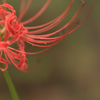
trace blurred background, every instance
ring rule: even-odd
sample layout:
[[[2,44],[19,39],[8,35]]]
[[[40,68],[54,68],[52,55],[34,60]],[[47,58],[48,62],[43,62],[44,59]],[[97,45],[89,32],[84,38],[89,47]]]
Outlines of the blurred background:
[[[20,71],[12,65],[13,66],[9,66],[8,70],[11,77],[21,100],[100,100],[100,24],[99,26],[100,20],[100,0],[83,0],[87,2],[87,3],[84,7],[84,9],[79,17],[80,19],[80,23],[84,20],[88,13],[93,2],[93,9],[89,17],[85,23],[82,26],[72,33],[68,35],[58,44],[54,46],[49,50],[41,54],[36,55],[28,56],[28,64],[30,69],[33,66],[37,59],[41,59],[39,64],[35,70],[29,73],[25,73]],[[66,8],[69,4],[71,0],[52,0],[51,4],[43,14],[33,22],[27,26],[38,25],[40,25],[47,22],[52,20],[61,14]],[[42,7],[45,4],[46,0],[33,0],[31,5],[28,11],[22,20],[23,21],[35,15]],[[2,72],[0,72],[0,100],[12,100],[9,90],[6,83]],[[52,32],[58,29],[70,20],[73,16],[81,3],[81,0],[74,0],[73,6],[72,7],[68,15],[63,22],[52,30]],[[21,0],[8,0],[8,3],[12,5],[16,9],[17,15],[20,7],[20,4]],[[3,0],[0,0],[0,4],[1,2]]]

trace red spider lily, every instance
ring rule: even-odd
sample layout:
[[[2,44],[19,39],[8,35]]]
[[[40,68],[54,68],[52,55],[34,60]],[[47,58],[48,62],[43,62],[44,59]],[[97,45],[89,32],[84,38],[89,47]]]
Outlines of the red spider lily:
[[[62,27],[54,32],[46,34],[43,34],[46,32],[52,29],[62,22],[67,15],[73,3],[73,0],[71,0],[70,4],[69,5],[63,13],[59,16],[53,20],[49,22],[42,25],[30,27],[26,27],[25,25],[32,22],[36,19],[46,10],[49,5],[51,1],[52,0],[47,0],[47,2],[45,4],[37,14],[31,18],[23,22],[20,22],[23,17],[27,11],[31,4],[32,0],[28,0],[27,4],[25,5],[26,1],[25,3],[26,0],[21,0],[21,5],[18,20],[17,18],[15,14],[17,14],[16,13],[12,6],[6,3],[5,4],[6,0],[3,0],[4,4],[0,5],[0,23],[3,28],[4,26],[5,31],[3,35],[4,37],[4,41],[1,40],[0,43],[0,55],[1,60],[0,61],[6,65],[6,66],[5,70],[8,66],[6,61],[7,59],[8,63],[9,62],[7,56],[8,56],[11,61],[17,68],[21,70],[24,70],[28,67],[26,67],[22,69],[23,65],[26,65],[26,55],[24,54],[38,54],[43,52],[47,50],[54,45],[58,43],[67,35],[71,33],[81,26],[86,20],[90,14],[92,7],[91,8],[89,12],[89,13],[85,19],[80,25],[76,26],[78,22],[78,17],[81,13],[83,9],[83,2],[79,7],[79,8],[70,21]],[[32,45],[33,46],[44,48],[46,48],[42,50],[37,52],[25,52],[24,47],[25,49],[25,45],[24,42],[26,42]],[[62,31],[69,26],[71,26],[70,27],[66,33],[62,35],[56,36],[54,35]],[[16,42],[19,48],[20,49],[16,49],[9,46],[14,43]],[[3,56],[2,55],[2,51],[4,51],[4,56],[5,54],[6,60],[1,57]],[[15,61],[15,59],[18,59],[20,62]],[[10,11],[6,10],[8,9],[12,11]],[[17,65],[21,65],[20,67]],[[11,40],[8,39],[11,38]],[[14,56],[11,55],[14,54]],[[8,43],[10,44],[7,44]],[[14,57],[15,56],[17,57]],[[15,64],[16,63],[18,64]]]
[[[23,70],[27,69],[27,63],[26,65],[27,61],[26,56],[24,52],[24,45],[23,41],[19,41],[20,43],[17,42],[19,48],[17,49],[15,49],[21,51],[21,54],[20,52],[12,51],[10,46],[14,43],[15,43],[17,38],[18,38],[18,34],[14,35],[10,40],[8,40],[10,36],[10,34],[7,30],[6,28],[5,30],[6,23],[5,23],[7,19],[7,17],[11,15],[11,13],[3,9],[1,5],[0,6],[0,28],[1,26],[0,33],[0,63],[1,63],[5,64],[5,68],[0,68],[1,71],[5,71],[8,67],[8,63],[11,63],[12,61],[12,65],[13,64],[20,70],[25,71]],[[5,57],[5,59],[1,57],[4,55]],[[15,13],[15,12],[16,11],[12,12]],[[23,43],[23,47],[22,45]]]
[[[12,13],[8,11],[7,11],[2,7],[6,7],[6,5],[4,6],[0,5],[0,63],[5,64],[5,68],[1,68],[0,66],[0,70],[2,71],[5,71],[8,67],[8,62],[9,64],[11,63],[19,69],[20,71],[27,72],[31,71],[33,68],[29,70],[26,70],[28,66],[27,65],[27,61],[24,49],[25,49],[25,47],[24,42],[20,39],[19,38],[21,34],[23,34],[24,30],[24,29],[22,29],[22,24],[16,24],[18,23],[14,24],[14,20],[15,18],[16,20],[16,16],[14,16],[15,14],[15,12],[10,5],[7,5],[8,8],[11,9]],[[18,49],[13,48],[10,46],[14,43],[17,43]],[[8,24],[10,23],[7,23],[10,18],[11,18],[11,21],[13,18],[13,22],[9,24],[13,24],[11,27],[11,25]],[[12,26],[16,28],[16,32],[14,31],[13,30]],[[20,34],[18,32],[20,31]],[[3,57],[4,55],[5,59]],[[21,51],[19,52],[16,51]],[[15,23],[16,21],[15,19]],[[22,32],[21,30],[22,30],[23,30]]]
[[[17,34],[19,35],[19,37],[15,39],[18,40],[22,40],[32,45],[33,46],[45,48],[47,48],[43,50],[38,52],[34,52],[32,53],[26,52],[26,54],[36,54],[41,53],[47,50],[52,46],[58,43],[67,35],[73,32],[74,31],[83,24],[88,17],[91,11],[92,7],[91,8],[89,13],[85,20],[78,26],[76,28],[74,27],[78,24],[75,24],[75,26],[70,28],[65,34],[59,36],[55,36],[54,38],[54,35],[60,32],[66,28],[70,26],[73,26],[73,23],[77,23],[77,19],[80,14],[81,13],[84,6],[83,7],[83,3],[82,3],[77,11],[70,21],[65,25],[61,28],[54,32],[46,34],[43,34],[43,33],[48,31],[55,27],[61,22],[63,21],[63,20],[67,15],[73,3],[73,0],[71,0],[71,1],[68,7],[67,8],[60,16],[53,20],[49,22],[42,25],[30,27],[25,27],[25,25],[33,21],[37,18],[45,11],[49,4],[50,4],[51,0],[47,0],[47,1],[41,10],[34,16],[26,21],[22,22],[19,21],[23,18],[23,17],[27,11],[32,1],[33,0],[28,0],[28,2],[25,7],[25,0],[21,0],[21,6],[18,19],[17,18],[15,14],[15,11],[12,6],[11,6],[7,4],[4,4],[1,6],[6,7],[12,11],[10,15],[6,17],[5,22],[5,28],[7,32],[13,36]],[[34,29],[36,30],[30,31],[30,30]]]
[[[24,71],[26,68],[27,70],[27,63],[26,65],[27,61],[25,53],[22,52],[24,52],[24,48],[19,44],[18,43],[19,49],[21,52],[22,53],[15,52],[10,49],[12,48],[8,46],[11,46],[14,41],[13,37],[11,40],[3,41],[2,40],[0,35],[0,63],[6,64],[5,65],[6,67],[4,68],[0,68],[1,71],[5,71],[8,67],[8,62],[10,65],[11,61],[13,65],[14,64],[19,70]],[[5,58],[6,59],[2,58],[3,54],[4,53]],[[4,38],[5,40],[6,36],[6,34]]]

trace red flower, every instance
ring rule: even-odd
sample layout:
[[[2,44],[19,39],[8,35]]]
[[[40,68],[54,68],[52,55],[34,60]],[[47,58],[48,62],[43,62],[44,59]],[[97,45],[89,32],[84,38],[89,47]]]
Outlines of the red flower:
[[[5,71],[8,67],[8,62],[9,64],[11,63],[15,65],[19,70],[24,71],[26,68],[27,70],[27,63],[26,65],[27,61],[26,56],[24,52],[24,45],[23,41],[20,40],[19,43],[17,41],[18,49],[13,48],[16,50],[15,51],[11,50],[13,49],[11,46],[12,44],[16,42],[19,36],[18,34],[13,35],[13,37],[9,36],[12,35],[7,31],[6,26],[6,21],[8,17],[12,15],[9,11],[4,10],[2,5],[0,5],[0,29],[1,27],[0,32],[0,63],[1,63],[5,64],[5,68],[0,68],[1,71]],[[4,53],[5,58],[2,58],[3,54]],[[17,50],[20,51],[22,52],[17,52]],[[10,5],[10,9],[12,8]],[[15,13],[15,11],[12,12]],[[10,31],[12,32],[11,29]]]
[[[5,31],[3,35],[4,37],[4,41],[1,40],[0,43],[0,62],[4,63],[6,65],[6,69],[8,66],[6,60],[7,60],[9,63],[7,56],[8,56],[11,61],[18,69],[23,70],[24,68],[24,70],[28,67],[22,68],[25,64],[26,67],[26,54],[38,54],[43,52],[47,50],[54,45],[58,43],[67,35],[71,33],[81,26],[85,21],[88,17],[92,9],[92,6],[89,13],[85,19],[81,24],[77,26],[78,21],[78,17],[82,11],[83,7],[84,7],[82,3],[79,8],[75,14],[69,22],[67,23],[62,27],[54,32],[46,34],[44,33],[46,32],[57,26],[59,24],[60,24],[67,15],[73,3],[73,0],[71,0],[70,4],[69,5],[65,11],[59,16],[53,20],[49,22],[42,25],[30,27],[26,27],[25,25],[32,22],[33,21],[41,15],[46,9],[49,5],[51,1],[52,0],[47,0],[47,2],[45,4],[37,14],[31,18],[23,22],[20,22],[23,17],[27,11],[31,4],[32,0],[28,0],[28,2],[25,7],[25,0],[21,0],[21,6],[18,19],[17,18],[16,13],[12,6],[8,4],[4,4],[0,5],[0,23],[3,28],[4,26]],[[44,48],[43,50],[35,52],[25,52],[24,50],[25,46],[24,42],[26,42],[32,45],[32,46]],[[67,32],[66,32],[62,35],[60,35],[56,36],[56,34],[62,31],[69,26],[71,26],[70,27]],[[16,42],[19,48],[17,49],[10,47],[11,43],[12,44]],[[5,59],[2,58],[2,52],[3,50],[5,55],[6,59],[5,61]],[[15,59],[17,59],[21,62],[17,62],[17,64],[15,64]],[[12,11],[9,11],[5,8],[7,8]],[[3,2],[6,2],[6,0],[3,0]],[[11,38],[11,40],[8,39]],[[20,64],[20,68],[19,66]]]
[[[67,35],[71,33],[77,29],[77,28],[81,26],[88,17],[90,13],[88,15],[84,21],[78,26],[75,28],[76,24],[77,26],[77,22],[78,20],[77,19],[81,12],[84,6],[83,5],[82,3],[79,8],[73,17],[68,23],[58,30],[54,32],[46,34],[43,34],[46,32],[57,26],[66,16],[68,13],[72,5],[73,1],[74,0],[71,0],[71,1],[68,7],[67,8],[60,16],[53,20],[45,24],[38,26],[29,27],[25,27],[25,25],[33,21],[37,18],[45,11],[49,4],[50,4],[51,0],[47,0],[47,1],[41,10],[34,16],[26,21],[22,22],[20,22],[20,21],[27,11],[32,1],[33,0],[28,0],[28,2],[26,6],[23,4],[25,4],[25,0],[22,0],[19,16],[17,21],[17,18],[15,14],[15,11],[11,6],[7,4],[3,4],[2,6],[7,7],[13,12],[8,16],[6,18],[5,27],[8,32],[9,33],[13,35],[11,36],[17,35],[15,34],[19,34],[18,40],[22,40],[32,45],[33,46],[39,47],[43,47],[47,48],[39,52],[28,53],[28,52],[25,54],[37,54],[43,52],[47,50],[52,46],[58,43]],[[54,35],[60,32],[66,28],[70,26],[72,26],[65,34],[58,36],[56,36]],[[32,31],[31,31],[32,29],[36,29]],[[74,23],[74,27],[73,25]],[[91,8],[92,10],[92,7]]]
[[[0,68],[1,71],[5,71],[8,67],[8,62],[10,64],[12,61],[12,64],[16,66],[19,70],[24,71],[25,71],[26,68],[27,70],[27,63],[26,65],[27,61],[26,56],[24,52],[24,48],[19,44],[18,43],[19,48],[14,50],[20,50],[21,52],[12,51],[12,47],[10,47],[13,43],[14,42],[15,42],[14,38],[16,38],[16,36],[11,39],[12,40],[6,40],[5,42],[5,39],[7,35],[5,33],[4,37],[4,41],[3,42],[0,35],[0,63],[6,64],[4,65],[7,67],[3,68]],[[6,59],[2,58],[3,54],[4,53],[5,58]]]

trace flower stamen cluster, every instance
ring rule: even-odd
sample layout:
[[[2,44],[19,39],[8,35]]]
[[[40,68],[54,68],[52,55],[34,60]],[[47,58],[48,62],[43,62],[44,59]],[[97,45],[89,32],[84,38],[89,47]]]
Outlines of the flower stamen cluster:
[[[57,44],[67,35],[71,33],[81,26],[89,16],[92,9],[92,6],[89,13],[85,19],[82,23],[78,25],[78,17],[81,13],[83,9],[83,3],[80,5],[78,10],[77,11],[68,23],[67,22],[64,26],[57,30],[53,32],[46,34],[45,33],[50,30],[57,26],[57,25],[61,23],[68,14],[73,3],[73,0],[71,0],[70,4],[62,14],[53,20],[49,22],[42,25],[36,26],[26,27],[25,25],[32,22],[37,18],[46,10],[49,5],[51,1],[52,0],[47,0],[47,2],[45,4],[37,14],[31,18],[23,22],[21,22],[21,20],[26,13],[32,1],[33,0],[28,0],[27,4],[25,6],[25,0],[21,0],[21,6],[19,14],[19,16],[17,19],[16,12],[12,6],[6,3],[0,5],[0,63],[2,63],[6,65],[7,66],[3,69],[4,68],[0,68],[1,71],[5,71],[8,67],[8,62],[9,64],[11,63],[15,66],[20,70],[24,72],[27,72],[27,61],[26,54],[38,54],[43,52],[47,50],[53,46]],[[34,52],[26,52],[25,49],[25,42],[35,47],[44,48],[43,50]],[[56,36],[56,34],[63,31],[63,30],[67,28],[68,26],[68,30],[64,34]],[[12,44],[17,44],[17,49],[13,47],[12,48]],[[6,0],[3,0],[3,2],[6,2]],[[4,55],[5,58],[3,58],[3,53]]]

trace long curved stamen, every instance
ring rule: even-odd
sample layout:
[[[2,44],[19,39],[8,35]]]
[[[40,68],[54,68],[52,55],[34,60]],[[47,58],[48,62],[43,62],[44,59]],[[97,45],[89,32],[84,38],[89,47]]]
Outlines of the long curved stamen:
[[[41,37],[48,37],[57,33],[61,31],[70,25],[80,14],[83,8],[83,7],[80,6],[79,8],[71,20],[64,26],[58,30],[52,33],[51,33],[44,35],[38,35]],[[31,34],[36,34],[44,32],[39,30],[37,31],[33,31],[36,32]],[[43,30],[42,28],[41,30]]]
[[[28,20],[25,21],[21,23],[25,24],[24,25],[29,23],[33,21],[37,18],[45,11],[49,4],[50,4],[51,0],[47,0],[47,1],[43,7],[38,13]]]
[[[26,9],[23,9],[21,13],[20,13],[18,18],[18,22],[20,22],[23,17],[29,8],[32,1],[33,0],[28,0],[28,2],[26,6],[27,7],[23,7]]]
[[[25,39],[29,41],[26,42],[30,41],[36,43],[50,43],[58,40],[59,39],[60,39],[71,33],[81,26],[86,20],[90,14],[91,11],[93,6],[92,5],[88,15],[87,16],[83,22],[78,26],[74,29],[72,30],[73,29],[70,30],[66,33],[64,35],[52,38],[53,39],[55,40],[45,41],[33,40],[29,38],[30,39]],[[30,42],[29,44],[31,44]],[[74,27],[75,27],[75,26],[74,25]]]
[[[68,12],[72,5],[73,1],[74,0],[71,0],[71,1],[68,7],[67,8],[60,16],[49,22],[38,26],[28,27],[24,27],[27,29],[35,29],[44,27],[49,25],[50,24],[51,24],[58,20],[59,21],[58,19],[62,18],[63,16],[67,15]]]
[[[42,53],[46,51],[52,47],[48,47],[50,48],[46,48],[40,51],[34,52],[33,53],[29,52],[23,52],[26,54],[32,55],[31,54],[33,55]],[[22,51],[9,47],[8,48],[17,52],[23,53],[22,52]]]
[[[67,15],[72,5],[73,1],[71,1],[69,5],[65,11],[63,11],[65,12],[61,14],[61,16],[56,19],[53,23],[46,27],[45,28],[34,31],[30,31],[26,33],[30,33],[35,34],[33,33],[37,34],[40,33],[45,32],[53,28],[59,24],[61,21],[62,23],[62,21]]]
[[[19,9],[19,14],[18,19],[20,15],[23,11],[24,11],[25,7],[26,0],[21,0],[20,11]]]

